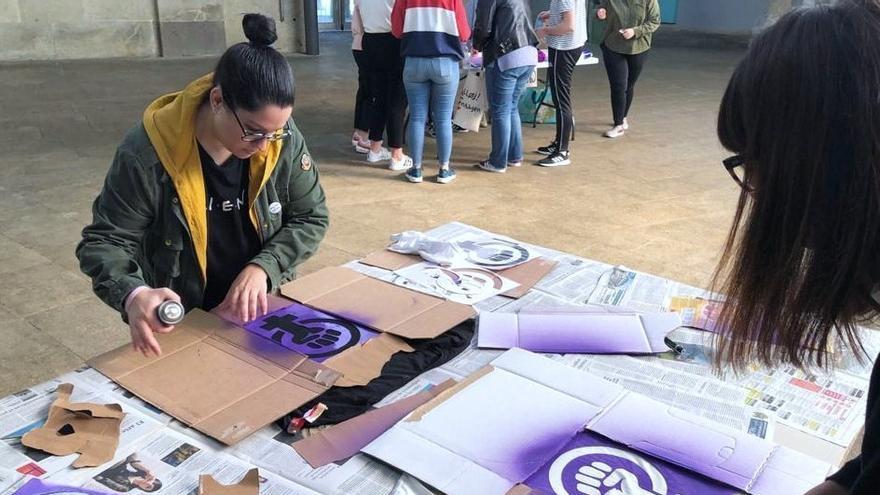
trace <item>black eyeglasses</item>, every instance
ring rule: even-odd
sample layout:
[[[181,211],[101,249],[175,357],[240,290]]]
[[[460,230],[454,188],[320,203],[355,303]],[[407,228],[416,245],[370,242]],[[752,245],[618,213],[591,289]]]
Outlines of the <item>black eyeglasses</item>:
[[[289,122],[285,124],[284,128],[270,133],[260,133],[247,130],[243,125],[235,110],[227,105],[232,113],[242,132],[241,140],[245,142],[256,142],[264,140],[271,142],[279,141],[292,135],[292,130],[290,127]]]
[[[747,181],[745,173],[745,165],[746,161],[744,157],[740,155],[735,155],[721,161],[729,174],[742,189],[748,192],[754,192],[754,187]]]

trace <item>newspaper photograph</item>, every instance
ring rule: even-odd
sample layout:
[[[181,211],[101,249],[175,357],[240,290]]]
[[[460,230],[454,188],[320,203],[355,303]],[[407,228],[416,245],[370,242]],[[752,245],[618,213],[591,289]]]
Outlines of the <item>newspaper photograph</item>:
[[[63,482],[82,487],[114,493],[154,493],[160,495],[189,494],[198,494],[199,476],[207,473],[221,484],[237,483],[252,466],[229,454],[216,452],[194,440],[171,430],[156,431],[134,443],[120,446],[113,461],[96,468],[64,471],[50,478],[53,482]],[[260,494],[287,495],[314,495],[318,493],[269,472],[260,470]]]
[[[602,274],[595,288],[584,302],[601,305],[621,307],[640,312],[659,312],[664,311],[668,295],[673,287],[672,281],[632,270],[618,265]]]
[[[596,289],[602,275],[613,268],[609,265],[603,263],[570,256],[564,255],[559,257],[547,256],[558,263],[551,272],[535,285],[536,289],[560,298],[573,304],[586,304],[590,296]]]

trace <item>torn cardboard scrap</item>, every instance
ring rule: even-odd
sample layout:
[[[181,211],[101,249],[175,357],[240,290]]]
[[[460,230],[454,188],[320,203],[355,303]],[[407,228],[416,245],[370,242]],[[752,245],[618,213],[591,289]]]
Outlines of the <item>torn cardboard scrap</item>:
[[[251,333],[215,315],[194,309],[172,333],[156,335],[165,353],[159,357],[145,357],[127,345],[91,360],[89,364],[138,396],[186,424],[226,444],[233,444],[326,391],[340,376],[339,372],[287,349],[278,343]]]
[[[314,468],[346,459],[356,454],[364,447],[418,407],[455,385],[454,380],[448,380],[429,389],[383,407],[372,410],[327,429],[319,431],[300,441],[293,443],[292,447]]]
[[[664,341],[665,336],[680,326],[679,313],[651,313],[645,314],[594,312],[571,310],[549,310],[538,312],[530,310],[517,313],[483,313],[478,318],[478,346],[482,348],[510,349],[516,347],[536,352],[559,353],[632,353],[644,354],[665,352],[669,350]]]
[[[199,478],[199,495],[259,495],[260,489],[259,469],[255,468],[248,471],[242,479],[238,483],[230,485],[223,485],[219,483],[210,475],[201,475]]]
[[[329,267],[281,286],[282,295],[306,305],[380,331],[406,338],[434,338],[458,324],[475,316],[474,310],[469,306],[448,301],[371,278],[344,267]]]
[[[119,441],[120,427],[124,414],[120,405],[116,404],[71,403],[70,399],[74,385],[66,383],[58,386],[57,398],[50,407],[47,422],[41,427],[29,432],[22,437],[21,442],[25,446],[59,456],[80,453],[79,458],[71,465],[75,468],[98,466],[113,459]]]
[[[831,469],[830,465],[789,449],[633,393],[593,375],[521,349],[512,349],[495,359],[489,366],[490,371],[448,397],[440,396],[419,408],[430,412],[412,421],[414,413],[397,424],[362,450],[404,471],[449,494],[504,494],[543,467],[584,428],[635,450],[661,459],[753,495],[799,495],[822,481]]]

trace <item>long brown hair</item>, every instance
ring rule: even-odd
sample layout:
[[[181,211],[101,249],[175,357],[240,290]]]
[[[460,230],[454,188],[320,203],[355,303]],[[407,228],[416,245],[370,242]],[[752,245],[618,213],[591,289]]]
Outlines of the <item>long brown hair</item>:
[[[720,107],[717,132],[722,145],[744,159],[744,182],[751,187],[742,191],[723,255],[714,276],[713,290],[727,295],[728,301],[719,318],[716,365],[732,364],[738,370],[755,360],[763,364],[828,365],[828,348],[835,336],[852,349],[861,349],[855,325],[880,309],[870,295],[880,278],[880,43],[880,9],[874,0],[845,0],[835,4],[794,10],[756,37],[731,78]]]

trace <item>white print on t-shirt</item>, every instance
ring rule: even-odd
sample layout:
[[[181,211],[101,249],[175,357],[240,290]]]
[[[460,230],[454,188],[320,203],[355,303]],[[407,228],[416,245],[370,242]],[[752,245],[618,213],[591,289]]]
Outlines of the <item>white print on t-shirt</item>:
[[[229,200],[218,201],[216,205],[221,211],[225,212],[229,212],[235,210],[240,210],[245,203],[244,197],[245,193],[243,190],[240,198],[236,198],[234,202]],[[208,202],[207,211],[214,211],[215,201],[215,197],[208,197]]]

